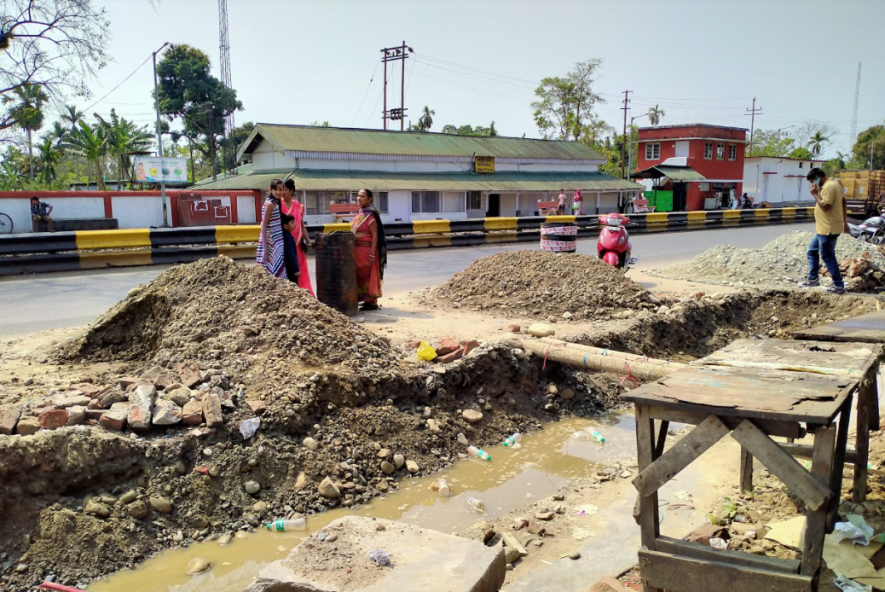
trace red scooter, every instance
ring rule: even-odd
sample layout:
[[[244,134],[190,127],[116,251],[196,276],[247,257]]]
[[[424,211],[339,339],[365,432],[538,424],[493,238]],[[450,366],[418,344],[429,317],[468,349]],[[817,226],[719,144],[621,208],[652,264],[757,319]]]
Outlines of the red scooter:
[[[625,226],[629,224],[629,218],[617,213],[613,213],[599,216],[600,230],[597,243],[598,257],[613,266],[626,272],[631,259],[631,244]]]

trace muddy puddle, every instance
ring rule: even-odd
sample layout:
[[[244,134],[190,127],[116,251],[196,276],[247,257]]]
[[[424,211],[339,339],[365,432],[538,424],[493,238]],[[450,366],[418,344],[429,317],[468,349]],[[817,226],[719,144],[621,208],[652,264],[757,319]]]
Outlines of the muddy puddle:
[[[605,415],[591,419],[573,418],[547,425],[541,432],[524,436],[517,450],[496,446],[488,449],[492,462],[473,459],[456,463],[450,468],[430,477],[402,481],[398,491],[359,508],[343,508],[307,518],[308,531],[279,533],[262,530],[251,533],[240,533],[229,546],[223,547],[213,541],[167,551],[147,561],[135,570],[125,570],[89,586],[89,592],[239,592],[248,586],[261,568],[268,563],[282,558],[305,537],[322,529],[335,519],[351,514],[397,520],[445,532],[461,531],[478,520],[496,518],[552,494],[573,479],[592,476],[600,466],[635,457],[634,417],[629,413]],[[186,565],[195,557],[207,558],[214,563],[210,570],[197,576],[185,575]],[[444,476],[452,488],[452,497],[441,498],[429,487]],[[485,501],[485,513],[479,514],[466,502],[470,496]],[[591,430],[601,431],[607,440],[604,447],[588,438]]]

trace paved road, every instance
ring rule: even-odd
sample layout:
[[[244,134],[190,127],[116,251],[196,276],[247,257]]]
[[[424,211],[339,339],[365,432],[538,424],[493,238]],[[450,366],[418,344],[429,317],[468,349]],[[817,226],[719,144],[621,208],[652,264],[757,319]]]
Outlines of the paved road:
[[[122,299],[132,287],[150,281],[162,272],[166,265],[147,268],[113,269],[90,272],[72,272],[0,278],[0,338],[43,330],[84,325]],[[812,224],[796,224],[664,234],[638,235],[632,238],[634,255],[639,257],[638,269],[647,269],[671,264],[690,258],[714,245],[728,243],[744,247],[759,247],[786,232],[797,230],[812,230]],[[395,252],[391,254],[385,281],[385,293],[391,295],[437,285],[479,258],[496,253],[536,247],[527,243]],[[578,249],[580,253],[596,255],[596,238],[579,240]]]

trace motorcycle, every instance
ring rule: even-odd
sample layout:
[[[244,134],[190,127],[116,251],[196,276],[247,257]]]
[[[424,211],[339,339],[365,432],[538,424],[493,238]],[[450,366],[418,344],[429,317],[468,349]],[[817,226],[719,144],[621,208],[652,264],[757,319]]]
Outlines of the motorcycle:
[[[625,226],[629,224],[629,219],[621,214],[613,213],[599,216],[600,230],[597,245],[598,257],[613,266],[626,272],[631,260],[631,253],[632,247]]]
[[[885,243],[885,218],[876,216],[878,217],[872,217],[859,224],[848,224],[850,235],[862,242],[867,242],[878,245]]]

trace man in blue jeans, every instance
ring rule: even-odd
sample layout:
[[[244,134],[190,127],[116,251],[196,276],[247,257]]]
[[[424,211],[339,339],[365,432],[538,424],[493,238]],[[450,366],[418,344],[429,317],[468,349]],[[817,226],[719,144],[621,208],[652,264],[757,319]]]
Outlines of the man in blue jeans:
[[[807,278],[799,283],[800,287],[815,287],[820,285],[819,276],[820,260],[822,259],[832,279],[833,285],[827,288],[828,293],[843,294],[845,289],[835,252],[836,243],[840,234],[848,231],[847,224],[846,205],[841,184],[835,179],[827,179],[826,173],[821,168],[813,168],[806,177],[811,184],[811,193],[815,200],[815,232],[807,251],[809,269]]]

